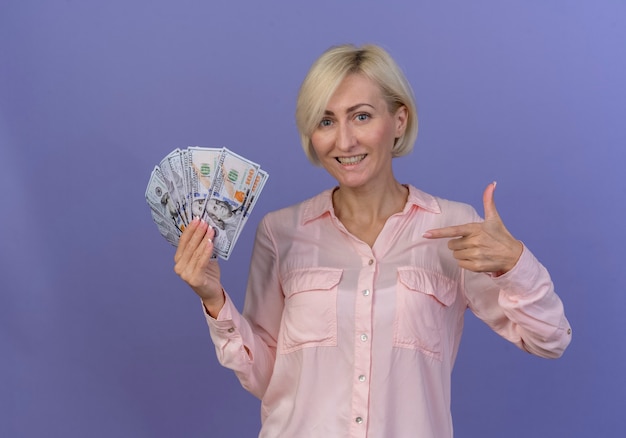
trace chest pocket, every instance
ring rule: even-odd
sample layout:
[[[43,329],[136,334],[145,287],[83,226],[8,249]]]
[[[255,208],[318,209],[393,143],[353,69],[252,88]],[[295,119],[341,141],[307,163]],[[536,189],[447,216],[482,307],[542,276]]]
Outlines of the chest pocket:
[[[291,272],[283,278],[283,290],[285,294],[285,304],[281,326],[279,346],[279,352],[288,353],[305,347],[326,346],[337,346],[337,289],[343,273],[342,269],[326,268],[310,268]]]
[[[440,274],[412,267],[399,267],[398,271],[396,312],[394,317],[393,340],[394,347],[414,349],[441,361],[442,354],[442,343],[447,337],[447,333],[451,330],[446,325],[451,322],[449,308],[456,300],[456,283]]]

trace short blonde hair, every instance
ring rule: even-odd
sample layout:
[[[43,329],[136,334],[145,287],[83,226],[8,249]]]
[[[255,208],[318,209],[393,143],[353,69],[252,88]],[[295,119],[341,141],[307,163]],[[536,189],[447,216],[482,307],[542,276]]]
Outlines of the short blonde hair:
[[[390,55],[381,47],[374,45],[366,45],[359,47],[349,44],[332,47],[326,51],[315,61],[301,85],[297,100],[296,111],[296,122],[301,138],[302,146],[309,160],[316,165],[321,165],[311,143],[311,136],[321,121],[328,102],[345,77],[351,74],[360,74],[378,84],[392,114],[400,107],[405,106],[407,110],[407,125],[403,135],[397,139],[392,150],[393,158],[411,153],[417,136],[418,122],[416,105],[412,89],[403,72]]]

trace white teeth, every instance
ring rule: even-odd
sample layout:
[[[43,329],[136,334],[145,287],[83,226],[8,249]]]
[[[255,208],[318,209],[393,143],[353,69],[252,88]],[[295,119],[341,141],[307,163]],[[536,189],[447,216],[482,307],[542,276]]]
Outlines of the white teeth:
[[[337,157],[337,159],[341,164],[346,165],[350,165],[355,164],[361,161],[365,158],[365,154],[360,155],[351,157]]]

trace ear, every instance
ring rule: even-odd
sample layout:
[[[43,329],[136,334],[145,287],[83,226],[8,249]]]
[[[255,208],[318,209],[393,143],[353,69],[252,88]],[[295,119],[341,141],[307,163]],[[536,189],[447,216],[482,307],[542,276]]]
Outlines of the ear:
[[[394,115],[394,119],[396,123],[395,137],[398,138],[402,136],[406,130],[408,117],[408,110],[405,105],[401,105],[396,111]]]

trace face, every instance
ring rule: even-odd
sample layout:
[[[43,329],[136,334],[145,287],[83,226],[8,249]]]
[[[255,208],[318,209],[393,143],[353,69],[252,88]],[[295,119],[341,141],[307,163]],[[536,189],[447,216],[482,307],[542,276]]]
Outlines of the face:
[[[402,106],[394,114],[390,113],[388,106],[378,85],[362,75],[354,74],[346,77],[328,102],[324,116],[311,136],[313,148],[323,166],[338,182],[340,187],[361,188],[383,183],[393,177],[391,161],[392,157],[392,149],[396,138],[400,137],[406,128],[407,114],[406,107]]]
[[[195,199],[192,203],[192,211],[193,217],[200,217],[203,213],[204,209],[205,199],[201,198],[197,198],[199,199]]]
[[[209,213],[222,220],[228,219],[232,214],[230,209],[223,203],[214,199],[210,199],[207,205],[207,210]]]

